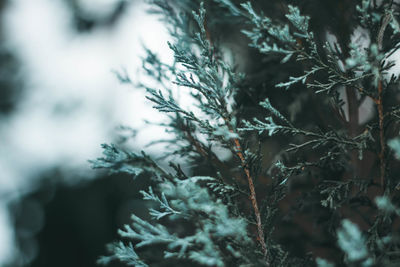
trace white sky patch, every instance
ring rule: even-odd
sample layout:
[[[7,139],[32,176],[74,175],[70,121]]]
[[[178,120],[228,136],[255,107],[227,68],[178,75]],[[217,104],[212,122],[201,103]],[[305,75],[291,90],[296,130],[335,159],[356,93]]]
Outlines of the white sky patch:
[[[373,116],[375,114],[374,103],[372,99],[367,96],[362,103],[359,108],[359,124],[363,124],[369,121]],[[351,37],[351,43],[356,45],[361,50],[368,48],[370,44],[370,40],[368,32],[364,29],[358,26],[354,31]],[[347,122],[349,120],[349,116],[347,96],[346,94],[345,87],[341,86],[338,90],[344,102],[343,109]],[[329,32],[326,32],[326,37],[329,44],[332,49],[338,46],[336,36]],[[345,72],[346,68],[345,63],[339,60],[338,65],[341,71]],[[357,96],[359,100],[361,97],[357,90]],[[343,48],[338,47],[340,52]]]
[[[85,173],[90,176],[88,160],[101,156],[100,143],[111,142],[116,126],[123,125],[141,129],[135,141],[138,147],[167,135],[162,128],[144,127],[143,119],[154,121],[162,118],[145,99],[145,93],[141,90],[122,86],[111,71],[125,66],[134,81],[137,77],[135,73],[142,66],[139,55],[143,55],[142,42],[160,55],[161,59],[168,62],[172,62],[172,54],[167,45],[169,38],[164,26],[153,16],[146,14],[146,6],[134,4],[114,27],[98,29],[86,34],[77,35],[72,29],[71,15],[61,1],[47,0],[16,0],[11,2],[2,21],[5,29],[7,43],[16,53],[23,66],[25,93],[13,115],[3,120],[0,126],[0,195],[15,195],[26,190],[36,182],[36,177],[42,172],[57,166],[63,167],[69,175],[68,179],[73,180],[77,173]],[[0,244],[0,265],[5,262],[12,249],[13,242],[9,240],[13,235],[6,211],[0,203],[0,234],[2,238]],[[113,1],[101,0],[98,7],[112,5]],[[157,151],[150,148],[149,153]]]
[[[395,77],[399,77],[400,73],[400,64],[394,64],[394,66],[389,69],[388,72],[386,79],[387,80],[389,80],[393,74]],[[394,62],[400,62],[400,49],[396,51],[395,51],[391,56],[387,58],[388,63],[389,62],[393,61]]]

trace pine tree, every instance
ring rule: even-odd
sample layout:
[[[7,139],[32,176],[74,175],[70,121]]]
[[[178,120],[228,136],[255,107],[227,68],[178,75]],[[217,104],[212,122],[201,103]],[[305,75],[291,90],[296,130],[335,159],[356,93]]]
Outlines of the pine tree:
[[[200,3],[196,1],[162,1],[154,0],[151,12],[159,15],[167,25],[173,40],[169,45],[176,61],[171,65],[161,62],[155,53],[148,50],[142,67],[160,88],[155,88],[142,84],[155,108],[166,115],[166,122],[161,125],[174,135],[163,158],[169,160],[170,168],[162,167],[159,161],[144,153],[135,153],[113,145],[103,145],[104,157],[92,161],[93,166],[131,174],[136,179],[150,177],[152,186],[142,192],[143,198],[151,203],[148,220],[132,214],[132,222],[119,231],[122,240],[108,246],[110,255],[99,258],[99,263],[106,264],[114,259],[135,266],[397,266],[400,262],[400,237],[397,232],[400,212],[399,177],[400,140],[398,136],[398,76],[390,75],[397,63],[391,60],[399,47],[399,5],[393,1],[363,0],[357,4],[350,1],[303,2],[289,1],[248,2],[240,4],[229,0]],[[237,29],[250,44],[251,68],[240,67],[241,61],[234,63],[227,55],[229,34],[220,29]],[[173,87],[189,91],[195,104],[190,110],[182,107],[174,94]],[[228,150],[232,158],[223,161],[216,148]],[[322,16],[334,4],[332,20]],[[311,11],[312,3],[321,8],[321,14]],[[184,161],[189,170],[175,163],[178,158]],[[132,83],[131,79],[120,74],[120,81]],[[363,105],[371,116],[364,116]]]

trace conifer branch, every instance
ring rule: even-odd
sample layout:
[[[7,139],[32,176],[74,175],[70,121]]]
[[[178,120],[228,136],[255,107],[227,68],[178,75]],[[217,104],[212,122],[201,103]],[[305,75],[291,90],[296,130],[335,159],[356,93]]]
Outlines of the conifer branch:
[[[235,155],[239,158],[247,179],[250,191],[250,198],[256,219],[257,235],[257,239],[261,246],[264,256],[266,260],[266,265],[269,266],[268,250],[266,246],[264,235],[264,231],[262,222],[261,218],[261,214],[259,210],[256,194],[254,183],[243,152],[240,142],[238,138],[233,138],[232,141],[234,145],[235,149]],[[225,119],[227,125],[228,125],[230,133],[234,133],[234,131],[230,125],[228,119]]]
[[[234,150],[236,155],[239,159],[246,176],[248,182],[250,193],[250,198],[256,220],[257,234],[257,239],[262,249],[262,251],[266,260],[266,266],[269,266],[268,252],[265,241],[264,235],[264,231],[260,213],[257,200],[255,188],[253,179],[250,173],[250,170],[247,165],[245,157],[242,151],[243,151],[240,142],[238,138],[231,138],[232,142],[235,148]],[[203,24],[205,31],[207,40],[208,40],[211,48],[213,47],[212,44],[211,36],[206,26],[206,21],[204,20]],[[232,134],[237,135],[232,128],[229,118],[223,117],[224,120],[229,130]],[[222,97],[223,106],[224,110],[226,111],[226,103]],[[214,54],[211,55],[214,57]]]
[[[385,136],[384,129],[384,123],[383,102],[383,93],[382,82],[380,79],[378,82],[378,97],[375,101],[378,110],[379,126],[380,149],[379,155],[378,155],[380,162],[380,180],[382,188],[384,186],[385,172],[386,167],[385,156],[385,141],[384,134]]]
[[[250,191],[250,197],[256,219],[257,231],[257,238],[262,248],[264,256],[266,257],[267,262],[267,266],[269,266],[268,259],[268,252],[265,241],[264,235],[263,224],[262,226],[261,215],[258,206],[255,189],[253,181],[253,178],[251,177],[249,168],[247,166],[244,155],[243,155],[241,146],[239,140],[235,138],[233,141],[234,142],[237,153],[236,154],[239,158],[241,162],[242,166],[247,178]]]
[[[385,159],[385,145],[386,145],[384,137],[385,133],[384,132],[384,123],[383,100],[383,89],[382,80],[379,76],[378,85],[378,97],[373,101],[376,103],[378,111],[379,125],[380,149],[379,155],[378,155],[380,162],[380,178],[381,186],[384,187],[385,171],[386,166]],[[377,38],[377,42],[379,51],[381,51],[383,46],[383,40],[384,34],[386,29],[389,24],[392,17],[390,12],[386,12],[385,16],[383,18],[382,24],[379,31]]]

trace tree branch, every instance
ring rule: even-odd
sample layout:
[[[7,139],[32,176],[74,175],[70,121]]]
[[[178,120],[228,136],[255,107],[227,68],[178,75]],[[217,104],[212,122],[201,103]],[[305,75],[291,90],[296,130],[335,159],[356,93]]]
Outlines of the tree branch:
[[[384,186],[384,182],[386,165],[384,157],[385,155],[385,149],[384,128],[384,123],[383,102],[383,89],[382,82],[380,79],[378,82],[378,98],[374,100],[377,106],[378,111],[379,123],[380,149],[381,147],[380,152],[378,156],[380,161],[380,180],[382,188]]]
[[[239,139],[235,138],[232,141],[235,148],[234,151],[237,157],[239,158],[247,179],[250,191],[250,198],[256,219],[257,233],[257,239],[261,246],[264,256],[266,259],[266,265],[269,266],[268,250],[266,246],[263,227],[262,223],[261,216],[258,205],[256,195],[253,179],[250,173],[250,170],[247,164]],[[230,123],[228,118],[224,118],[230,132],[235,133]]]
[[[239,140],[236,137],[233,141],[236,150],[236,154],[240,160],[248,181],[250,192],[250,197],[256,219],[257,233],[257,238],[262,248],[264,256],[266,257],[267,261],[267,266],[269,266],[268,255],[268,250],[267,250],[265,241],[264,236],[264,232],[261,219],[261,215],[258,206],[255,189],[252,177],[251,176],[250,171],[246,163]]]

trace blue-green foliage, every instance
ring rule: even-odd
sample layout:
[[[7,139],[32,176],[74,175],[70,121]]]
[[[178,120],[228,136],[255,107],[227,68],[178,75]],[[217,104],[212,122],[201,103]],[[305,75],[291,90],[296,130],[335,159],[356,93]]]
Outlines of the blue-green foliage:
[[[138,258],[135,249],[159,245],[164,246],[164,259],[171,258],[189,260],[205,266],[226,266],[226,262],[233,260],[242,264],[249,263],[248,256],[241,253],[254,245],[248,233],[248,223],[238,213],[233,213],[223,201],[236,193],[236,187],[222,184],[218,179],[207,177],[187,177],[176,165],[172,165],[177,172],[173,174],[165,171],[144,153],[140,155],[124,151],[112,145],[103,145],[105,157],[92,161],[93,168],[107,168],[114,172],[124,172],[137,175],[145,171],[155,178],[158,183],[157,188],[150,187],[147,191],[141,191],[144,200],[152,201],[155,206],[149,209],[149,215],[153,218],[154,222],[144,220],[132,214],[132,224],[126,226],[118,233],[125,239],[129,240],[129,244],[120,243],[110,246],[111,256],[102,257],[98,262],[105,263],[117,259],[132,265],[145,266]],[[175,61],[180,67],[173,70],[176,79],[169,82],[166,73],[173,68],[165,66],[151,53],[145,60],[147,73],[155,76],[158,82],[164,84],[172,82],[182,88],[187,88],[198,103],[198,107],[203,114],[203,118],[191,111],[183,109],[168,89],[166,95],[163,91],[144,86],[149,94],[148,98],[159,111],[168,114],[172,113],[170,127],[189,142],[191,151],[202,155],[207,154],[212,157],[212,152],[197,138],[195,130],[208,136],[207,141],[217,141],[224,145],[230,145],[231,139],[240,137],[236,131],[235,117],[231,113],[232,98],[235,92],[237,83],[243,78],[241,74],[234,73],[229,65],[216,57],[214,49],[207,38],[205,27],[205,10],[202,3],[198,13],[192,13],[193,18],[200,32],[193,34],[184,30],[183,19],[174,13],[172,7],[156,2],[170,17],[168,21],[175,24],[177,30],[170,30],[179,42],[168,44],[175,56]],[[171,232],[164,224],[168,221],[181,223],[183,228],[194,229],[191,234],[181,235]]]
[[[104,157],[89,161],[94,169],[102,168],[109,169],[111,173],[127,173],[133,175],[135,177],[145,171],[151,172],[158,178],[162,176],[170,178],[171,177],[168,173],[164,171],[147,155],[143,152],[139,154],[128,152],[118,148],[114,145],[102,144],[103,151]]]
[[[220,252],[224,250],[229,251],[231,257],[242,259],[246,258],[236,246],[250,245],[252,242],[247,233],[247,223],[243,219],[230,216],[227,208],[224,204],[210,196],[207,189],[198,184],[215,180],[209,177],[192,177],[185,180],[177,180],[160,184],[161,197],[157,196],[150,187],[148,192],[142,191],[145,200],[155,201],[158,208],[150,209],[149,213],[156,221],[166,217],[171,221],[184,221],[195,229],[194,233],[190,235],[180,236],[175,233],[171,233],[166,227],[159,223],[150,223],[132,214],[132,224],[124,227],[119,233],[121,237],[129,239],[136,243],[134,247],[138,249],[143,247],[155,245],[165,245],[164,258],[170,258],[189,259],[206,266],[224,266],[224,255]],[[100,258],[99,263],[107,263],[113,259],[117,259],[130,264],[142,264],[138,258],[131,243],[126,246],[119,242],[117,247],[111,245],[112,256]]]
[[[346,219],[342,221],[342,228],[337,231],[338,243],[339,246],[343,251],[346,255],[348,262],[361,262],[362,260],[361,266],[372,266],[372,258],[370,260],[365,238],[359,229],[358,226],[349,220]]]
[[[124,244],[124,243],[120,241],[120,242],[107,245],[107,249],[111,256],[103,256],[98,259],[98,264],[106,265],[110,263],[111,261],[118,260],[130,266],[145,267],[149,266],[143,262],[143,261],[139,259],[139,257],[134,250],[133,246],[131,243],[127,244]]]
[[[256,47],[262,53],[277,53],[286,55],[281,62],[285,63],[295,56],[297,61],[307,61],[312,63],[312,67],[302,75],[297,77],[289,77],[289,81],[279,83],[275,86],[287,89],[300,82],[311,88],[315,88],[317,93],[326,92],[331,93],[335,86],[342,85],[352,85],[361,79],[361,77],[349,77],[343,73],[342,67],[340,65],[340,60],[337,54],[339,51],[334,50],[326,43],[324,46],[328,53],[327,61],[323,60],[319,53],[313,32],[309,30],[309,17],[302,15],[297,7],[288,5],[289,13],[286,17],[290,23],[283,26],[278,26],[272,22],[269,18],[257,14],[253,9],[249,1],[248,3],[241,5],[247,10],[254,27],[252,31],[243,31],[252,41],[252,46]],[[313,82],[305,82],[309,79],[313,78],[317,72],[325,71],[329,76],[327,81],[316,80]]]
[[[316,258],[316,263],[318,267],[334,267],[335,265],[324,259],[320,258]]]
[[[154,194],[152,187],[149,187],[148,192],[144,191],[139,191],[142,193],[144,201],[145,200],[152,200],[156,202],[160,206],[160,210],[154,209],[153,208],[149,209],[149,213],[154,219],[158,220],[168,215],[172,215],[176,214],[178,215],[182,213],[178,211],[173,209],[169,204],[164,192],[161,193],[161,198]]]
[[[393,138],[395,139],[391,139],[388,143],[389,147],[394,151],[397,158],[400,159],[400,138]]]
[[[247,121],[243,121],[244,126],[240,130],[244,131],[248,130],[251,131],[253,130],[258,131],[259,134],[262,134],[263,132],[267,132],[269,136],[271,136],[277,132],[280,128],[280,126],[275,124],[272,118],[273,117],[266,117],[263,122],[256,118],[253,119],[254,123],[251,123]]]
[[[385,214],[389,215],[393,213],[400,215],[400,209],[395,206],[391,201],[388,196],[380,196],[375,198],[375,202],[379,210],[383,211]]]
[[[368,0],[362,0],[354,15],[358,25],[368,30],[372,41],[363,49],[357,44],[328,42],[314,28],[310,16],[303,14],[298,7],[287,5],[286,13],[274,20],[253,8],[253,2],[237,4],[230,0],[215,0],[219,9],[227,12],[223,16],[242,22],[244,35],[261,56],[278,58],[283,66],[296,66],[302,71],[297,75],[277,75],[274,91],[290,95],[295,103],[302,95],[312,99],[324,111],[319,114],[304,113],[306,117],[299,119],[291,113],[286,101],[278,101],[267,92],[254,102],[253,112],[249,117],[237,96],[244,91],[251,101],[251,93],[246,76],[236,71],[219,49],[218,40],[208,28],[213,17],[208,17],[204,2],[197,6],[197,1],[179,1],[173,6],[167,1],[154,0],[151,12],[158,15],[167,23],[172,40],[168,45],[174,55],[174,64],[163,64],[156,55],[148,50],[143,62],[143,70],[158,86],[138,85],[146,90],[153,107],[165,115],[166,119],[161,125],[174,135],[172,139],[160,141],[167,143],[167,151],[160,158],[169,160],[170,166],[168,170],[143,152],[139,154],[125,151],[113,145],[103,145],[104,157],[91,162],[94,168],[107,168],[113,173],[123,172],[133,176],[150,177],[153,185],[141,193],[148,203],[148,220],[132,214],[132,222],[118,232],[124,241],[109,246],[110,256],[102,257],[98,262],[105,264],[115,259],[134,266],[156,265],[164,261],[173,266],[196,264],[203,266],[355,266],[394,266],[399,259],[400,236],[390,230],[400,213],[396,185],[399,179],[390,172],[393,151],[400,158],[400,143],[397,138],[385,140],[393,131],[383,132],[399,119],[400,110],[396,105],[382,107],[383,103],[390,103],[382,96],[397,85],[397,78],[386,79],[386,73],[394,65],[386,59],[400,46],[387,51],[392,39],[384,35],[389,24],[394,33],[398,34],[397,11],[390,8],[392,4],[387,0],[380,5]],[[320,231],[321,240],[308,233],[296,234],[296,242],[308,242],[303,248],[329,243],[326,248],[334,251],[332,258],[308,257],[309,251],[294,251],[290,242],[284,245],[285,235],[280,228],[288,230],[302,220]],[[361,105],[368,97],[377,108],[380,116],[360,123]],[[174,88],[188,92],[195,104],[186,108],[175,95]],[[185,161],[186,165],[200,171],[190,175],[174,162],[178,158]],[[213,147],[225,147],[232,157],[223,162]],[[269,151],[274,145],[262,143],[266,140],[275,140],[282,146],[271,155]],[[162,259],[149,257],[152,248],[162,252]],[[120,81],[133,83],[128,77],[119,74]],[[373,166],[370,175],[361,170]],[[363,230],[354,222],[363,221]],[[322,117],[317,123],[308,119]]]
[[[139,168],[130,164],[131,163],[142,160],[143,158],[133,153],[129,153],[118,149],[112,145],[102,144],[103,149],[104,158],[100,158],[94,161],[89,161],[94,164],[91,166],[94,168],[105,168],[109,169],[111,173],[122,172],[132,174],[135,176],[139,175],[143,170],[142,168]]]
[[[175,35],[178,41],[173,44],[169,42],[169,46],[174,54],[176,64],[180,65],[182,68],[175,69],[175,78],[172,82],[182,88],[185,88],[190,92],[197,103],[196,106],[204,114],[203,118],[192,111],[183,109],[180,106],[171,94],[167,97],[159,90],[147,88],[147,91],[151,94],[147,98],[155,104],[154,107],[162,112],[171,113],[175,113],[181,116],[201,133],[207,135],[210,141],[214,140],[226,144],[230,144],[230,139],[239,137],[233,130],[236,127],[235,122],[235,118],[231,112],[231,100],[235,93],[238,84],[243,78],[242,74],[233,72],[232,68],[227,64],[216,56],[218,52],[211,45],[209,40],[207,39],[204,21],[205,17],[205,10],[202,5],[198,13],[192,13],[193,17],[199,29],[199,33],[191,34],[183,31]],[[184,43],[183,40],[190,40]]]

